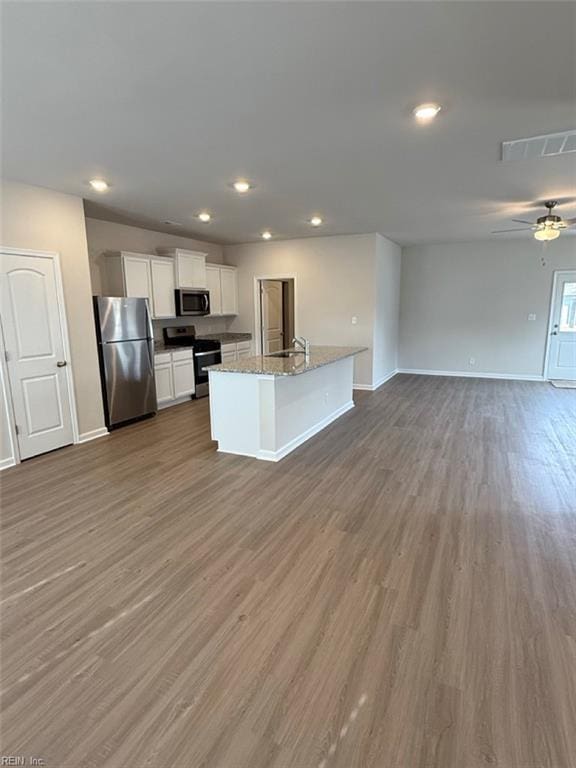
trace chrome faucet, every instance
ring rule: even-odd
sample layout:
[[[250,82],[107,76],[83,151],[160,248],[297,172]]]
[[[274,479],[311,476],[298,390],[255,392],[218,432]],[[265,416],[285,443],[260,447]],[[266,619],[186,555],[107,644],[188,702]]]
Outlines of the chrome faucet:
[[[303,337],[294,337],[292,340],[292,344],[296,347],[300,347],[304,353],[307,359],[309,358],[310,352],[310,344],[309,340],[308,340]]]

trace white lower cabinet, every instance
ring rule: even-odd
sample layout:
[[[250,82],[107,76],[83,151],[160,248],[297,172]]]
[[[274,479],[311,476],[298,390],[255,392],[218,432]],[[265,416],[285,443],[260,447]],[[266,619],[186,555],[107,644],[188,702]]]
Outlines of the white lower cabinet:
[[[245,357],[249,357],[253,355],[251,341],[243,341],[241,342],[225,344],[221,345],[222,363],[228,363]]]
[[[176,404],[194,394],[195,388],[194,367],[192,353],[192,349],[169,352],[156,353],[155,358],[155,375],[158,407],[161,408]]]

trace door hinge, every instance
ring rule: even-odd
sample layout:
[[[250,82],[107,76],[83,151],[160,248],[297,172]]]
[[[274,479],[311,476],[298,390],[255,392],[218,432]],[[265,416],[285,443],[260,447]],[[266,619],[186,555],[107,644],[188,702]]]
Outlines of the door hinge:
[[[20,429],[18,425],[15,425],[15,431],[16,435],[19,435],[20,433]]]
[[[9,362],[10,356],[8,351],[4,351],[4,355],[6,363],[7,362]]]

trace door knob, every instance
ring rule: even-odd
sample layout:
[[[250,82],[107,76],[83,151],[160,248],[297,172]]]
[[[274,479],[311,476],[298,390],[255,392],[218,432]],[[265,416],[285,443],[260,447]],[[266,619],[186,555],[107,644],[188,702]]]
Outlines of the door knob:
[[[553,331],[552,330],[551,335],[558,335],[558,332],[557,331]]]
[[[57,363],[57,367],[61,368],[66,366],[67,365],[67,361],[58,361]]]

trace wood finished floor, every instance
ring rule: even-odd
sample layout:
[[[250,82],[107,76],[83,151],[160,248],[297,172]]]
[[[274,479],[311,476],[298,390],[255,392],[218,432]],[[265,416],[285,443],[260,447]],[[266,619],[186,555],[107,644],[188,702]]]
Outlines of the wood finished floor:
[[[375,393],[356,393],[356,408],[277,465],[217,454],[210,439],[207,400],[175,407],[103,439],[34,459],[2,475],[2,754],[39,755],[49,768],[482,768],[573,768],[576,764],[576,392],[543,384],[399,375]]]

